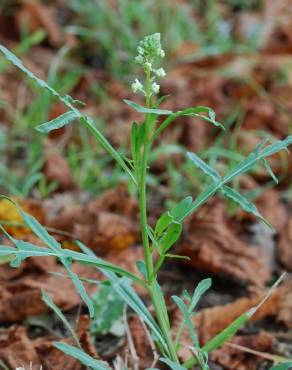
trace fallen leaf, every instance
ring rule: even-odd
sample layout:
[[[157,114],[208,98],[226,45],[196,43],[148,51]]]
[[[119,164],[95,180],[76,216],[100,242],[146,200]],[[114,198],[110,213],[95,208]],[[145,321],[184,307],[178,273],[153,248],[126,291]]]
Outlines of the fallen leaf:
[[[52,6],[44,5],[39,2],[26,0],[17,14],[18,28],[20,31],[24,24],[29,27],[31,34],[41,28],[47,32],[48,39],[51,45],[57,47],[61,46],[64,40],[64,35],[62,30],[56,20],[57,19],[56,15]]]
[[[260,293],[255,296],[247,299],[246,297],[238,299],[231,303],[221,306],[216,306],[211,308],[207,308],[200,311],[197,314],[192,320],[196,329],[201,345],[204,345],[205,343],[223,330],[237,318],[251,308],[257,306],[263,299],[266,293]],[[259,320],[268,316],[273,315],[273,316],[277,315],[282,298],[281,290],[276,290],[264,305],[261,306],[250,320],[253,321]],[[184,360],[191,356],[190,350],[188,350],[186,346],[192,343],[186,329],[182,337],[182,343],[184,344],[179,353]],[[177,312],[174,316],[173,325],[173,332],[176,333],[182,318],[181,312],[177,310]]]
[[[277,314],[277,320],[282,323],[288,328],[291,329],[292,327],[292,279],[290,278],[286,282],[285,281],[282,287],[282,299]]]
[[[31,233],[30,229],[25,226],[22,218],[15,205],[9,201],[5,199],[0,199],[0,222],[8,233],[17,238],[20,238],[26,236]],[[38,219],[42,224],[44,221],[44,215],[43,210],[39,202],[35,200],[23,199],[14,199],[20,206],[24,211],[30,214]]]
[[[144,369],[151,367],[153,360],[153,352],[149,343],[149,340],[145,330],[139,318],[135,314],[129,318],[128,323],[131,337],[133,341],[134,349],[136,353],[137,357],[136,361],[138,362],[139,368]],[[135,362],[135,357],[131,359]]]
[[[292,271],[292,218],[290,218],[287,223],[285,227],[280,234],[279,240],[277,244],[277,252],[278,258],[281,263],[288,271]]]
[[[48,182],[57,182],[58,186],[57,186],[59,191],[71,190],[77,187],[73,177],[72,173],[67,161],[64,157],[57,153],[47,152],[44,168],[44,173],[47,178]]]
[[[0,329],[0,359],[11,369],[15,369],[23,366],[29,370],[30,363],[34,364],[33,370],[40,369],[41,363],[38,355],[34,347],[32,341],[28,337],[27,333],[27,329],[23,326],[16,325],[6,329]]]
[[[214,274],[227,276],[236,281],[256,286],[264,286],[265,282],[269,279],[271,273],[261,258],[261,248],[249,245],[240,240],[227,225],[225,217],[225,209],[224,204],[220,201],[216,200],[211,202],[200,210],[191,219],[188,224],[183,241],[177,247],[176,253],[190,257],[190,261],[181,260],[182,262],[201,270]]]
[[[210,356],[211,360],[227,369],[232,370],[257,370],[259,366],[264,359],[258,355],[248,353],[236,347],[237,346],[241,346],[254,351],[263,352],[273,353],[274,347],[275,342],[272,334],[265,332],[258,332],[260,333],[249,335],[244,335],[236,336],[228,343],[219,349],[215,350]],[[232,344],[236,345],[233,348]]]
[[[76,359],[70,356],[66,355],[53,346],[53,340],[44,340],[40,342],[42,343],[37,342],[35,348],[41,362],[46,369],[68,369],[81,370],[85,367]],[[90,337],[89,332],[89,319],[87,315],[82,315],[79,319],[78,326],[76,330],[76,334],[84,351],[97,360],[99,358],[95,348]],[[72,345],[76,346],[76,343],[73,342],[72,338],[60,340],[63,342]]]

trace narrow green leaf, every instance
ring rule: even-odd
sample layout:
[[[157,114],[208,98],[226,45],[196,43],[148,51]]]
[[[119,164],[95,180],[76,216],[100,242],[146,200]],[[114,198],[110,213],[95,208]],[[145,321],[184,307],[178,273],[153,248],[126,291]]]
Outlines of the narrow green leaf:
[[[287,362],[280,364],[277,365],[272,367],[270,370],[285,370],[292,369],[292,361],[288,361],[290,362]]]
[[[202,350],[207,353],[209,353],[216,349],[220,347],[234,335],[242,326],[246,324],[249,319],[255,314],[260,307],[264,304],[284,278],[285,277],[285,273],[280,276],[280,277],[273,285],[259,304],[251,308],[237,318],[229,325],[222,331],[213,338],[202,347]],[[191,357],[183,364],[185,368],[190,369],[197,361],[195,357]]]
[[[110,367],[108,366],[102,361],[97,360],[92,357],[80,349],[72,346],[65,343],[54,343],[54,346],[65,354],[77,359],[79,361],[84,365],[89,367],[93,369],[94,370],[110,370]]]
[[[221,188],[222,193],[227,197],[228,197],[240,205],[243,210],[252,214],[261,220],[270,227],[272,228],[272,224],[271,226],[268,221],[260,214],[255,205],[251,202],[245,197],[234,189],[224,184]]]
[[[169,110],[157,109],[150,109],[142,106],[132,101],[126,99],[122,100],[129,106],[135,110],[140,113],[149,114],[147,113],[158,115],[168,115],[173,113],[173,112]]]
[[[279,182],[278,178],[277,178],[269,164],[267,160],[265,159],[262,160],[262,161],[264,165],[264,166],[268,173],[276,184],[280,183]]]
[[[94,309],[93,304],[91,299],[88,295],[82,283],[79,279],[77,274],[72,271],[68,257],[66,258],[61,256],[63,250],[61,246],[47,231],[34,217],[24,212],[21,208],[17,206],[17,207],[20,212],[22,217],[25,222],[39,239],[43,241],[47,246],[60,255],[59,258],[62,263],[70,276],[74,285],[80,296],[84,302],[87,306],[90,314],[90,318],[94,316]],[[21,255],[18,255],[12,263],[13,266],[19,265],[22,262]],[[15,245],[19,248],[25,248],[26,244],[21,241],[14,240]],[[28,244],[27,248],[31,248],[31,244]]]
[[[68,321],[62,312],[59,308],[53,301],[51,297],[44,291],[42,291],[42,299],[46,304],[58,317],[59,318],[70,333],[75,341],[78,347],[82,347],[80,345],[80,342],[76,334]]]
[[[170,216],[169,212],[164,212],[159,218],[156,223],[155,229],[154,233],[156,237],[160,237],[162,234],[167,228],[172,221],[173,221],[173,217]]]
[[[162,131],[163,131],[174,121],[178,118],[184,116],[188,116],[197,117],[204,120],[209,122],[216,126],[221,128],[224,129],[224,128],[225,127],[215,120],[216,116],[214,111],[210,108],[203,106],[196,106],[198,107],[194,107],[188,108],[184,110],[175,112],[169,115],[162,123],[157,129],[154,134],[153,138],[156,139]],[[207,116],[200,113],[205,113],[209,114]]]
[[[192,197],[190,196],[188,196],[185,198],[175,206],[169,211],[170,216],[174,218],[175,221],[179,221],[184,215],[185,213],[191,205],[192,203]]]
[[[48,122],[42,124],[36,127],[36,130],[42,133],[48,133],[53,130],[58,129],[64,126],[69,124],[77,118],[79,118],[75,111],[69,111],[52,120]]]
[[[127,165],[119,153],[113,147],[105,137],[96,127],[93,120],[90,117],[86,116],[81,116],[80,121],[93,135],[99,143],[112,157],[119,165],[121,168],[125,170],[125,171],[133,182],[135,184],[137,184],[134,176],[132,172]]]
[[[172,222],[167,229],[164,235],[160,238],[158,242],[160,245],[163,252],[166,253],[180,237],[182,230],[182,224],[177,222]]]
[[[181,364],[178,364],[174,362],[167,358],[160,358],[160,361],[165,363],[166,364],[173,370],[185,370],[185,367],[180,365]]]
[[[210,288],[212,284],[212,279],[208,278],[206,278],[199,282],[194,291],[189,308],[191,312],[193,312],[202,296]]]
[[[216,170],[211,167],[194,153],[190,152],[188,152],[187,155],[188,158],[194,163],[196,167],[202,170],[207,176],[211,177],[214,182],[217,183],[221,180],[221,177]]]
[[[185,305],[183,308],[182,305],[181,300],[173,297],[173,298],[177,304],[183,314],[183,319],[179,327],[176,335],[175,344],[178,349],[179,345],[179,342],[185,326],[188,325],[188,328],[191,335],[193,339],[194,344],[195,343],[196,337],[195,333],[193,331],[192,323],[190,319],[190,318],[198,303],[203,294],[211,287],[211,280],[212,279],[208,278],[199,282],[199,283],[196,287],[192,296],[191,298],[187,292],[185,292],[185,295],[190,302],[188,307],[187,310],[187,315],[185,312]]]
[[[149,327],[155,336],[159,343],[166,353],[168,353],[168,348],[164,338],[161,332],[159,327],[149,311],[132,287],[129,279],[123,278],[118,278],[115,273],[98,266],[96,266],[109,280],[112,284],[113,287],[123,300],[128,305],[142,318]],[[95,258],[99,260],[95,255],[92,250],[88,249],[86,246],[79,242],[80,248],[90,257]]]

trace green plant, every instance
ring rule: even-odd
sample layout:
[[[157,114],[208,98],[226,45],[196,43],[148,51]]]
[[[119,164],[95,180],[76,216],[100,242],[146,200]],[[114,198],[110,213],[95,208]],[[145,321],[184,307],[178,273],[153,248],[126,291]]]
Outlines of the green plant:
[[[7,102],[0,107],[14,124],[9,130],[4,130],[0,134],[0,153],[2,160],[0,166],[0,187],[2,191],[20,197],[28,197],[35,189],[38,193],[39,197],[43,198],[55,190],[58,185],[55,181],[48,183],[46,176],[41,172],[45,162],[45,157],[43,147],[43,138],[30,129],[38,123],[47,120],[53,101],[52,95],[48,93],[39,95],[34,84],[31,84],[29,91],[32,95],[33,101],[28,107],[24,105],[22,99],[17,99],[15,109]],[[64,94],[73,89],[79,81],[81,74],[81,70],[77,67],[66,69],[60,75],[59,70],[65,57],[68,52],[68,48],[64,46],[53,60],[48,72],[48,80],[51,86],[60,91]],[[44,34],[40,31],[24,39],[15,49],[16,53],[22,55],[33,42],[41,41],[37,35]],[[5,71],[10,67],[9,62],[5,59],[1,57],[0,64],[0,71]],[[31,131],[30,135],[26,134]]]
[[[148,224],[146,183],[150,151],[159,134],[174,122],[176,118],[184,116],[198,117],[218,127],[224,128],[216,119],[214,111],[209,108],[200,106],[174,112],[159,107],[164,98],[156,98],[160,88],[157,80],[165,76],[164,70],[157,64],[164,55],[160,41],[160,34],[157,33],[146,37],[138,44],[138,56],[134,59],[142,68],[146,79],[142,82],[136,79],[132,86],[133,91],[144,95],[146,104],[142,106],[132,101],[124,100],[128,105],[145,116],[141,123],[133,122],[131,134],[131,160],[119,153],[96,127],[93,120],[76,107],[81,103],[68,96],[62,96],[45,82],[31,73],[14,54],[0,44],[0,50],[8,59],[41,87],[48,91],[68,108],[67,112],[53,120],[36,127],[39,132],[47,133],[77,120],[90,131],[100,144],[126,173],[129,179],[136,188],[139,198],[141,237],[143,242],[144,260],[136,262],[140,274],[135,274],[100,259],[86,246],[78,242],[82,253],[64,249],[39,223],[36,219],[19,209],[24,221],[47,247],[42,247],[13,238],[1,227],[15,247],[0,245],[0,256],[11,256],[11,266],[18,267],[22,261],[31,256],[55,256],[60,260],[88,309],[91,317],[94,317],[94,301],[88,295],[80,278],[71,270],[70,265],[73,261],[96,267],[106,276],[112,287],[122,300],[141,317],[149,328],[154,341],[161,355],[161,360],[174,370],[181,370],[192,367],[196,363],[204,370],[208,370],[208,353],[222,345],[254,314],[260,305],[251,309],[239,317],[223,331],[201,347],[192,324],[191,318],[200,298],[211,285],[210,279],[203,280],[194,290],[192,295],[184,293],[182,297],[174,296],[173,299],[182,313],[181,326],[174,339],[164,296],[158,281],[158,273],[166,258],[185,258],[171,254],[170,250],[179,238],[182,231],[184,220],[193,213],[211,197],[218,192],[238,203],[242,208],[268,224],[251,202],[236,190],[228,185],[236,178],[250,170],[257,164],[262,163],[268,171],[273,176],[266,158],[286,148],[292,143],[292,136],[268,145],[266,141],[261,142],[254,151],[234,165],[224,176],[220,174],[194,153],[187,153],[189,160],[209,178],[210,182],[206,187],[194,200],[188,196],[159,217],[154,228]],[[93,359],[81,350],[63,343],[57,343],[56,347],[78,359],[84,364],[95,369],[108,369],[104,363]],[[182,364],[178,357],[178,351],[181,345],[181,334],[185,326],[189,331],[193,344],[194,356]],[[138,284],[147,290],[154,308],[154,317],[132,287],[132,283]],[[52,309],[61,316],[51,301],[47,299]],[[166,117],[159,125],[157,121],[159,116]],[[90,280],[94,284],[100,283]]]

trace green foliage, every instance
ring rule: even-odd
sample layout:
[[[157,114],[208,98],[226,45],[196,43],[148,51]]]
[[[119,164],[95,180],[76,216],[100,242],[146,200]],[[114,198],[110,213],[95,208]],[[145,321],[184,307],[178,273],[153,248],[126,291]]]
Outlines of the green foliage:
[[[77,346],[81,348],[79,340],[77,336],[72,328],[70,324],[58,306],[56,306],[51,297],[44,291],[42,293],[42,298],[49,308],[51,308],[61,321],[67,329],[68,331],[72,336],[72,337],[77,345]]]
[[[55,343],[54,346],[59,349],[59,350],[72,357],[77,359],[79,361],[84,365],[94,370],[109,370],[109,367],[102,361],[96,360],[87,354],[82,350],[78,348],[72,346],[65,343]]]
[[[194,200],[189,196],[184,199],[159,217],[153,231],[148,224],[147,201],[147,173],[152,146],[158,135],[179,117],[184,116],[198,117],[218,127],[224,128],[216,119],[214,111],[206,107],[193,107],[177,112],[159,109],[161,99],[155,98],[160,86],[154,81],[157,77],[162,78],[165,74],[155,66],[165,55],[160,43],[160,35],[156,33],[145,38],[138,46],[138,61],[145,75],[143,83],[136,79],[132,85],[133,91],[145,94],[145,107],[126,99],[125,103],[144,115],[141,125],[134,121],[131,132],[131,143],[132,159],[128,159],[114,148],[96,126],[92,118],[82,113],[76,106],[81,103],[68,96],[63,96],[47,83],[37,77],[25,67],[19,59],[6,48],[0,45],[0,49],[6,58],[44,89],[66,106],[67,112],[54,120],[38,126],[38,130],[46,133],[71,123],[76,119],[92,133],[99,143],[124,171],[136,189],[139,199],[141,237],[143,242],[144,260],[136,262],[141,274],[134,274],[115,265],[101,260],[87,247],[79,243],[82,253],[63,249],[59,244],[36,219],[19,209],[24,221],[47,247],[42,247],[13,238],[1,227],[15,247],[0,246],[0,257],[12,256],[11,266],[17,267],[29,256],[55,256],[62,264],[80,296],[88,308],[91,318],[102,318],[105,314],[105,299],[109,304],[116,295],[120,298],[114,302],[118,305],[105,322],[93,322],[91,327],[103,332],[109,329],[113,322],[121,313],[123,305],[127,304],[149,327],[154,341],[162,356],[161,360],[174,370],[188,368],[197,362],[203,370],[208,370],[208,353],[219,347],[233,336],[237,331],[255,313],[259,306],[247,311],[220,333],[201,347],[191,320],[195,308],[201,296],[210,287],[211,281],[207,278],[197,286],[192,296],[184,292],[183,297],[174,296],[173,299],[182,313],[183,318],[175,340],[172,337],[170,321],[164,296],[158,281],[157,275],[166,257],[178,258],[168,252],[179,238],[183,228],[183,221],[201,206],[207,202],[210,197],[219,192],[238,204],[245,210],[267,223],[250,200],[229,185],[239,176],[253,169],[256,164],[263,163],[270,175],[275,179],[266,160],[270,156],[288,147],[292,142],[292,136],[276,141],[269,145],[265,141],[261,143],[245,158],[240,157],[224,175],[219,174],[214,168],[193,153],[186,154],[193,166],[203,172],[211,182]],[[93,266],[101,271],[109,281],[110,285],[104,285],[94,298],[88,295],[82,281],[70,268],[73,261]],[[177,353],[180,346],[181,333],[184,327],[188,328],[193,344],[193,350],[198,355],[181,365]],[[57,348],[77,358],[85,365],[98,369],[106,369],[102,363],[93,359],[81,350],[58,342]],[[150,312],[133,288],[132,283],[137,283],[148,291],[155,312],[155,316]],[[55,311],[65,324],[64,318],[49,298],[45,296],[46,303]],[[158,119],[160,115],[168,117],[158,126]]]
[[[275,366],[270,369],[271,370],[287,370],[292,368],[292,362],[290,361],[288,362],[286,362]]]
[[[94,308],[94,316],[91,321],[90,326],[90,331],[93,336],[96,334],[104,334],[111,333],[115,334],[120,335],[124,333],[123,312],[125,306],[124,302],[120,297],[115,291],[111,285],[107,284],[103,284],[97,292],[92,295],[92,297]]]

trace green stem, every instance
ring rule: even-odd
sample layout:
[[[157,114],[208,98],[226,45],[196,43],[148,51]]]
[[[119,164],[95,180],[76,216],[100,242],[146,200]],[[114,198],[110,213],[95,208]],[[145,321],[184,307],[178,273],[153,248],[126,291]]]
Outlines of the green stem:
[[[144,145],[141,164],[140,177],[138,182],[139,200],[140,216],[141,234],[142,238],[145,262],[147,274],[147,279],[146,283],[149,291],[159,325],[167,343],[169,355],[173,362],[179,363],[174,344],[172,340],[168,315],[166,305],[163,297],[157,289],[157,285],[156,274],[154,274],[154,268],[151,250],[150,251],[149,239],[147,230],[148,226],[147,217],[147,203],[146,182],[148,162],[148,157],[151,146],[151,139],[150,137],[152,129],[152,122],[150,114],[146,114],[145,122],[146,128],[146,137]],[[151,81],[150,70],[146,70],[146,104],[147,108],[151,108]]]

